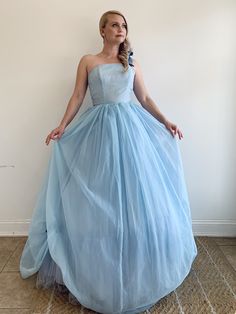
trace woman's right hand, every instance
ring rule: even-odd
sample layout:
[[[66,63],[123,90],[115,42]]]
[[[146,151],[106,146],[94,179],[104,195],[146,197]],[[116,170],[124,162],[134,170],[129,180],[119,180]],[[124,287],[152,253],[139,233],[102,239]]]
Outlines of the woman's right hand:
[[[49,135],[47,137],[45,141],[46,145],[48,145],[51,139],[52,140],[60,139],[64,132],[65,128],[66,127],[60,126],[51,131]]]

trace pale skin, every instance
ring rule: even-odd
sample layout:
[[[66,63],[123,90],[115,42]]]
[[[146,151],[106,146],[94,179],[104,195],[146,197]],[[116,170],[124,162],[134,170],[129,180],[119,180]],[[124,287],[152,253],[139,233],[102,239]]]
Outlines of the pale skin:
[[[119,63],[118,54],[119,45],[123,42],[126,36],[126,26],[123,17],[117,14],[110,14],[108,17],[108,21],[104,28],[100,31],[103,38],[103,48],[101,52],[96,55],[85,55],[81,58],[77,69],[76,80],[74,90],[68,104],[64,115],[58,127],[51,131],[46,138],[45,142],[47,146],[51,140],[56,140],[61,138],[67,125],[72,121],[82,104],[88,87],[88,73],[97,65],[103,63]],[[167,129],[174,138],[177,134],[180,140],[183,138],[183,134],[176,124],[169,121],[161,112],[150,96],[145,86],[140,65],[134,58],[133,62],[135,70],[134,85],[133,91],[136,97],[142,106],[159,121],[164,124]]]

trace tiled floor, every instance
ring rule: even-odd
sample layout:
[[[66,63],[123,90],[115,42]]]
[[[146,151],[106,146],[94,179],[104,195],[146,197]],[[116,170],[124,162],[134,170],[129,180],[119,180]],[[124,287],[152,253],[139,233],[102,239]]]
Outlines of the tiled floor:
[[[157,314],[161,313],[178,314],[192,314],[196,313],[201,314],[213,313],[220,314],[236,314],[236,283],[234,280],[234,270],[236,272],[236,238],[218,238],[196,237],[196,241],[199,249],[199,256],[191,273],[180,287],[166,297],[156,306],[150,312]],[[55,292],[46,290],[39,290],[35,288],[35,283],[36,275],[22,281],[19,272],[19,261],[26,238],[14,237],[0,237],[0,314],[18,314],[61,313],[95,313],[82,307],[76,306],[69,303],[66,297],[58,296]],[[219,273],[208,270],[207,264],[199,271],[199,266],[206,262],[206,256],[208,259],[207,263],[211,263]],[[219,288],[220,298],[215,298],[214,294]],[[225,289],[219,286],[223,279],[226,285]],[[227,269],[225,272],[221,268],[224,262]],[[234,302],[229,304],[235,296],[235,308]],[[215,282],[215,289],[211,290]],[[213,249],[217,247],[217,252]]]
[[[236,238],[218,238],[214,238],[215,242],[216,242],[223,253],[229,262],[235,270],[236,272]]]

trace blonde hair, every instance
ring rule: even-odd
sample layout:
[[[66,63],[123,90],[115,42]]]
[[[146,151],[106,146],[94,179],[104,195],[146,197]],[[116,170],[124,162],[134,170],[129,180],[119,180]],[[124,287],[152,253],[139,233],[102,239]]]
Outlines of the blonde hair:
[[[128,69],[128,67],[129,63],[132,67],[133,65],[128,62],[130,61],[129,59],[132,54],[133,56],[133,53],[131,49],[131,45],[130,42],[127,37],[128,31],[128,25],[126,20],[123,14],[120,12],[116,10],[110,10],[103,13],[103,14],[100,19],[99,24],[99,30],[102,37],[103,37],[101,31],[105,26],[108,21],[108,15],[112,14],[116,14],[122,16],[126,24],[126,37],[124,41],[120,44],[118,54],[118,58],[122,64],[126,72]]]

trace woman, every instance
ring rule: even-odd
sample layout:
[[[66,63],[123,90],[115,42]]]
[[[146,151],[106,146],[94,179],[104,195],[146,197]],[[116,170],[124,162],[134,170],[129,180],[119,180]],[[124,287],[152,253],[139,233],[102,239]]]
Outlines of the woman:
[[[108,11],[102,15],[99,26],[104,45],[102,51],[96,55],[86,55],[81,58],[78,67],[75,88],[61,123],[46,137],[46,144],[56,139],[45,179],[38,198],[30,227],[29,235],[21,258],[20,269],[23,279],[38,272],[37,285],[47,287],[55,284],[65,286],[78,302],[85,307],[101,313],[138,313],[150,309],[156,302],[179,286],[190,271],[192,263],[198,253],[192,232],[190,211],[179,149],[177,144],[176,135],[180,139],[184,136],[179,128],[164,117],[147,92],[137,60],[132,60],[132,54],[127,36],[128,28],[126,18],[119,11]],[[74,125],[66,129],[82,104],[88,85],[94,105],[82,114]],[[133,91],[142,106],[131,101]]]

